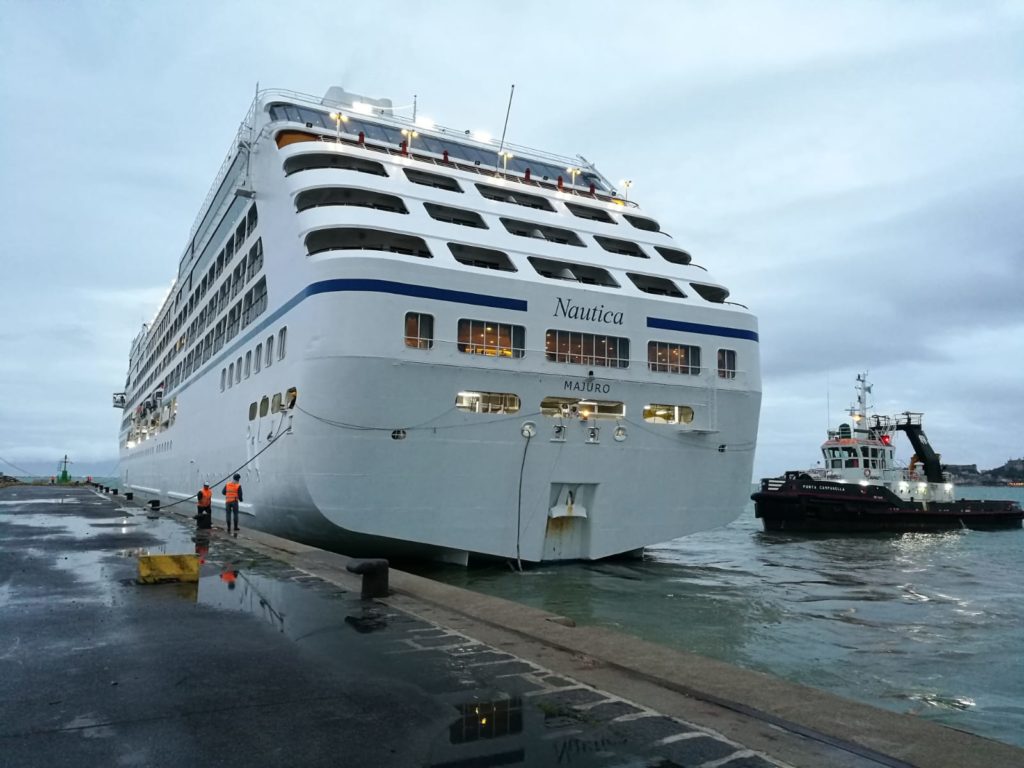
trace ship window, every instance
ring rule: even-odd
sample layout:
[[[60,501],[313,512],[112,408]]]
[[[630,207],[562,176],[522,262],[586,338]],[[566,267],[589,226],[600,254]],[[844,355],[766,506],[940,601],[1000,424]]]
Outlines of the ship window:
[[[231,363],[228,368],[227,381],[227,385],[229,389],[233,386],[234,376],[234,363]]]
[[[401,198],[393,195],[358,189],[342,187],[330,187],[303,191],[296,195],[295,201],[296,211],[301,212],[315,207],[334,206],[345,206],[362,207],[404,214],[409,213]]]
[[[460,410],[475,413],[498,414],[510,414],[518,412],[521,406],[521,400],[517,395],[510,393],[476,392],[464,391],[457,394],[455,406]]]
[[[546,360],[574,364],[622,368],[629,367],[629,340],[625,338],[576,332],[565,330],[549,329],[546,333],[545,340]]]
[[[284,359],[286,352],[287,326],[280,329],[278,336],[278,351],[277,356],[278,360]]]
[[[843,465],[842,459],[833,459],[830,463],[830,468],[837,469],[841,469]]]
[[[644,406],[643,417],[646,422],[661,424],[690,424],[694,419],[694,411],[692,407],[685,405],[650,404]]]
[[[243,303],[243,309],[242,326],[245,327],[253,320],[265,311],[267,303],[267,291],[266,278],[261,278],[250,291],[246,293]]]
[[[220,388],[221,392],[225,390],[227,370],[223,368],[221,372]]]
[[[333,228],[311,232],[306,238],[306,245],[309,255],[331,250],[372,250],[406,254],[424,258],[433,257],[424,240],[414,236],[367,228]]]
[[[525,327],[482,320],[460,319],[458,325],[458,350],[464,353],[492,356],[522,358],[525,350]]]
[[[297,388],[291,387],[285,392],[284,409],[291,409],[295,407],[297,400]]]
[[[272,364],[273,360],[273,354],[274,336],[269,336],[266,341],[266,348],[265,367],[269,368]]]
[[[594,238],[603,249],[609,252],[640,258],[650,258],[635,242],[595,235]]]
[[[867,458],[870,456],[870,451],[869,447],[865,446],[860,446],[860,453],[862,457]]]
[[[845,468],[859,468],[859,459],[847,459],[845,462]]]
[[[577,217],[590,220],[618,224],[609,213],[601,209],[575,203],[567,202],[565,205],[570,212]]]
[[[256,346],[254,357],[254,373],[259,373],[262,365],[263,347],[262,342]]]
[[[666,260],[672,263],[683,265],[689,265],[692,260],[690,254],[685,251],[678,249],[659,246],[654,246],[656,251]]]
[[[244,378],[249,378],[251,374],[252,358],[252,352],[250,351],[245,354]]]
[[[433,315],[409,312],[405,316],[405,346],[420,349],[430,349],[433,345],[433,330],[434,320]]]
[[[261,418],[265,416],[269,413],[270,402],[268,397],[264,396],[261,400],[260,403],[259,414]]]
[[[544,398],[540,405],[542,415],[554,418],[620,419],[625,417],[626,411],[625,403],[618,401],[603,401],[568,397],[554,396]]]
[[[486,224],[478,213],[453,207],[426,202],[424,206],[431,218],[439,221],[477,228],[488,229]]]
[[[334,153],[312,153],[296,155],[288,158],[284,161],[284,170],[286,177],[297,172],[315,169],[333,169],[351,170],[368,174],[386,177],[388,176],[384,166],[380,162]]]
[[[501,217],[501,222],[510,233],[514,235],[581,247],[586,247],[576,233],[570,230]]]
[[[660,225],[654,220],[630,214],[623,214],[623,218],[627,221],[634,227],[645,231],[656,232],[660,232]]]
[[[626,273],[630,279],[640,290],[650,294],[669,296],[679,298],[684,298],[685,296],[680,290],[674,281],[666,278],[633,273]]]
[[[691,283],[690,284],[699,295],[707,301],[717,303],[724,303],[726,299],[729,295],[729,291],[720,286],[715,286],[699,283]]]
[[[462,193],[463,191],[461,187],[455,179],[441,174],[437,174],[413,169],[404,169],[404,173],[409,180],[414,183],[440,189]]]
[[[236,362],[235,373],[235,383],[240,383],[242,376],[242,364],[243,362],[242,357],[239,357]]]
[[[481,268],[512,272],[517,271],[506,253],[496,250],[470,245],[449,242],[448,246],[455,259],[465,265]]]
[[[247,232],[245,219],[243,218],[237,226],[235,234],[235,241],[239,249],[240,249],[246,237]]]
[[[247,214],[247,234],[251,235],[254,232],[258,219],[257,207],[254,203],[250,208]]]
[[[523,192],[517,189],[498,187],[477,183],[476,187],[484,198],[495,201],[515,204],[540,210],[551,211],[555,210],[549,200],[544,197]]]
[[[651,371],[693,375],[699,375],[701,371],[701,352],[700,347],[696,346],[676,344],[664,342],[650,341],[648,345],[648,366]]]
[[[271,404],[271,413],[279,413],[282,409],[282,397],[281,393],[274,393]]]
[[[249,420],[252,421],[256,419],[258,410],[258,405],[255,401],[249,405]]]
[[[736,351],[728,349],[719,349],[717,354],[718,358],[718,377],[731,379],[736,377]]]
[[[531,256],[527,258],[538,274],[550,279],[557,279],[575,281],[587,284],[611,287],[620,287],[607,270],[599,267],[588,266]]]

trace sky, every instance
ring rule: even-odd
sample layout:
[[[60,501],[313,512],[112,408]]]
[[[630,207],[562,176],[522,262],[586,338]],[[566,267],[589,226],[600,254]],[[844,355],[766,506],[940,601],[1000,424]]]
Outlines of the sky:
[[[51,473],[66,452],[77,474],[110,474],[116,466],[119,411],[110,407],[110,394],[123,388],[130,340],[154,314],[171,281],[194,219],[258,86],[320,94],[332,85],[409,105],[447,126],[501,132],[510,85],[516,85],[508,140],[563,155],[583,155],[611,180],[632,179],[631,197],[759,318],[763,397],[754,478],[814,464],[827,426],[835,426],[854,397],[854,375],[869,372],[878,412],[923,411],[928,435],[946,461],[992,468],[1024,451],[1024,2],[643,2],[437,2],[339,3],[0,0],[0,169],[0,472]]]

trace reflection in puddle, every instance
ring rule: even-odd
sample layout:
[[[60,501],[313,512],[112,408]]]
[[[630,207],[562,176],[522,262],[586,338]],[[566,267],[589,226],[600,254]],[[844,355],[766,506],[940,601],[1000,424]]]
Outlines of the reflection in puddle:
[[[493,739],[512,734],[522,733],[523,727],[523,719],[522,698],[517,697],[509,699],[495,701],[467,703],[456,706],[462,716],[450,726],[450,743],[458,744],[485,739]]]

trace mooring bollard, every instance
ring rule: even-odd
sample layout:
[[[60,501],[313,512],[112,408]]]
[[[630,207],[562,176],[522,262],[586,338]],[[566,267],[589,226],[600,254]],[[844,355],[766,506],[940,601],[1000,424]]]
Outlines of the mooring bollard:
[[[366,599],[387,596],[389,589],[388,584],[389,562],[385,559],[363,559],[350,561],[346,567],[348,571],[362,576],[362,583],[361,598]]]
[[[133,500],[133,492],[126,492],[125,494],[125,498],[128,502]]]
[[[152,499],[148,502],[151,508],[151,509],[155,511],[159,509],[160,505],[159,499]]]

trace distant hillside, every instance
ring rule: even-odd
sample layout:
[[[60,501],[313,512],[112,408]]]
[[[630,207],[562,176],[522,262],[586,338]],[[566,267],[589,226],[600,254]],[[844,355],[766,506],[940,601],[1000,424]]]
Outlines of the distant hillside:
[[[943,465],[944,470],[952,473],[956,481],[964,484],[985,485],[1004,485],[1010,482],[1024,482],[1024,458],[1010,459],[1002,466],[986,470],[978,470],[977,464],[963,465]]]

